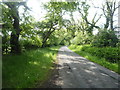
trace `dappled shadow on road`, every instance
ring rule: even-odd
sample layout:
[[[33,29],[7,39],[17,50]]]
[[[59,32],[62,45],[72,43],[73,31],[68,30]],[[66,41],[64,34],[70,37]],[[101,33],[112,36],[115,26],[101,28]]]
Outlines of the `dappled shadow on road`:
[[[115,73],[105,68],[90,61],[69,50],[68,51],[66,47],[65,49],[63,49],[58,52],[58,56],[59,64],[58,66],[59,76],[57,80],[58,81],[56,81],[59,86],[62,86],[62,88],[118,88],[118,75]]]
[[[89,65],[86,63],[81,63],[84,65],[79,65],[81,64],[76,62],[76,63],[69,62],[71,63],[64,63],[61,65],[59,65],[60,76],[58,77],[59,79],[59,84],[63,86],[63,87],[72,88],[116,88],[118,87],[118,83],[116,79],[115,78],[111,78],[110,75],[106,74],[104,71],[100,70],[95,66],[94,67],[94,63],[93,65]],[[84,66],[86,67],[83,67]]]
[[[52,72],[49,78],[44,84],[41,88],[61,88],[61,86],[56,83],[57,80],[59,76],[59,71],[58,73],[59,68],[58,70],[59,64],[55,63],[53,67],[54,67],[54,68],[50,70]]]

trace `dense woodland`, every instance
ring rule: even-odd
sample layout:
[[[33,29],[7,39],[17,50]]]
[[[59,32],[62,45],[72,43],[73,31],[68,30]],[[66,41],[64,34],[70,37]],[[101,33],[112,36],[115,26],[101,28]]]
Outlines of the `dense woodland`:
[[[42,50],[44,52],[43,48],[62,45],[70,46],[70,48],[74,48],[78,46],[83,45],[82,51],[89,53],[90,53],[99,57],[103,57],[111,63],[117,63],[120,59],[119,55],[118,55],[120,52],[118,48],[120,45],[119,41],[120,41],[119,37],[116,36],[115,32],[119,27],[114,26],[114,20],[115,12],[118,12],[118,8],[119,8],[117,1],[114,0],[110,2],[106,0],[107,1],[103,3],[102,7],[93,7],[103,11],[102,12],[101,15],[95,14],[93,18],[91,16],[91,20],[89,20],[88,15],[89,17],[89,12],[88,12],[91,6],[89,5],[88,0],[83,0],[80,2],[48,2],[44,4],[43,5],[44,9],[48,12],[47,13],[41,21],[36,21],[34,17],[28,13],[32,10],[27,6],[26,2],[4,2],[0,3],[0,8],[2,11],[2,15],[0,23],[1,23],[2,27],[1,38],[2,36],[2,49],[3,59],[6,58],[6,55],[20,55],[30,50],[35,49],[41,48],[41,52]],[[73,14],[73,13],[77,11],[78,11],[80,15],[79,21],[75,21]],[[103,27],[96,25],[103,16],[105,20],[102,24]],[[63,18],[63,17],[66,13],[67,14],[71,17],[68,19]],[[21,15],[19,12],[21,6],[23,8],[23,12]],[[94,30],[98,30],[98,33],[95,35],[93,34]],[[87,43],[87,46],[83,46],[86,45]],[[3,73],[6,74],[8,73]]]

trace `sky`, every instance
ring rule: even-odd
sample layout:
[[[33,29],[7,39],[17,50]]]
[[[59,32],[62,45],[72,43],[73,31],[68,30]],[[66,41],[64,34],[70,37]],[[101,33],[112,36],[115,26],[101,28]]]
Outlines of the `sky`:
[[[27,5],[30,6],[30,7],[32,10],[31,14],[35,17],[36,20],[41,20],[43,16],[47,13],[43,8],[42,6],[43,3],[45,3],[50,0],[43,0],[43,1],[42,0],[28,0]],[[44,2],[43,1],[44,1]]]
[[[32,12],[30,12],[34,17],[37,21],[38,21],[42,20],[44,16],[47,12],[43,9],[42,4],[42,3],[46,3],[50,1],[51,0],[27,0],[27,4],[32,10]],[[89,10],[88,20],[91,20],[94,16],[96,12],[97,14],[96,20],[97,18],[98,20],[99,15],[102,14],[102,10],[101,10],[97,8],[91,7]],[[93,5],[97,7],[99,6],[100,8],[102,6],[102,2],[103,4],[105,0],[88,0],[89,5],[93,6]],[[78,12],[74,12],[73,14],[74,18],[76,21],[80,19],[80,14]],[[97,25],[102,26],[103,24],[104,22],[105,24],[105,19],[102,15],[102,17],[97,24]],[[68,19],[71,18],[67,15],[65,15],[64,18]],[[118,19],[119,18],[115,17],[114,16],[114,20],[116,20],[117,20],[117,21],[115,23],[116,25],[117,23],[118,20],[116,19]],[[119,11],[116,11],[116,15],[118,12]]]
[[[38,20],[43,16],[44,16],[46,12],[41,8],[42,4],[43,3],[45,3],[51,0],[42,0],[44,1],[40,0],[28,0],[27,5],[31,7],[33,11],[31,14],[33,14],[36,19],[37,20]],[[90,5],[91,3],[91,1],[94,1],[94,5],[96,6],[100,6],[100,4],[101,4],[103,0],[97,0],[97,3],[95,0],[90,0],[89,3]],[[89,17],[93,17],[94,15],[97,10],[94,9],[96,8],[90,8],[90,10]],[[80,14],[77,12],[74,13],[76,19],[80,17],[76,17]],[[67,17],[67,16],[66,15],[66,17]]]

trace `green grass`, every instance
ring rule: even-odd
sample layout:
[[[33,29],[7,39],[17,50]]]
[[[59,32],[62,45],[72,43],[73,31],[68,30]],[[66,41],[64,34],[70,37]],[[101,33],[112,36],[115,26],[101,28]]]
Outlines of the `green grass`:
[[[37,49],[35,50],[31,50],[27,51],[20,55],[4,55],[2,59],[3,61],[3,65],[2,69],[3,73],[3,88],[32,88],[36,87],[36,83],[37,85],[38,81],[41,86],[43,82],[46,81],[50,74],[50,70],[53,68],[54,64],[53,64],[56,60],[57,50],[58,52],[59,46],[55,47],[50,47]]]
[[[80,45],[82,46],[72,45],[68,47],[70,48],[68,49],[70,49],[81,56],[82,56],[91,61],[101,65],[102,66],[106,67],[107,68],[120,74],[120,72],[118,68],[119,64],[118,66],[118,63],[112,63],[108,61],[104,58],[101,57],[101,58],[97,56],[92,55],[92,54],[85,51],[82,51],[82,48],[85,46]],[[89,46],[89,45],[88,44],[88,46]]]

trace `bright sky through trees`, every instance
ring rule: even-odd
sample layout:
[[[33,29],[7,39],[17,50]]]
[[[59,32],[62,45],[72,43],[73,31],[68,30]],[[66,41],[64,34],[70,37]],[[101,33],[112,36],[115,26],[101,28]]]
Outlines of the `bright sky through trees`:
[[[28,0],[27,5],[30,6],[33,11],[30,13],[36,18],[34,19],[38,20],[44,16],[46,12],[45,11],[41,6],[42,6],[42,3],[45,3],[51,0],[43,0],[45,1],[37,0]],[[97,10],[96,10],[93,8],[91,8],[89,12],[92,12],[90,13],[89,13],[89,17],[93,17],[94,16],[94,12],[95,14]],[[74,13],[74,18],[77,19],[81,18],[79,16],[81,15],[77,12]],[[99,2],[98,5],[100,4],[102,0],[97,1]],[[67,15],[65,16],[64,17],[64,18],[68,18],[68,15]],[[90,3],[90,0],[89,3],[91,4],[93,3]]]
[[[45,16],[46,12],[43,8],[42,5],[44,3],[46,3],[50,1],[51,0],[27,0],[27,5],[33,10],[29,13],[34,16],[34,18],[38,21],[44,19],[43,17]],[[98,8],[94,8],[97,7],[102,7],[102,4],[106,1],[104,0],[87,0],[87,3],[91,6],[89,10],[88,20],[91,21],[91,20],[94,16],[96,12],[97,13],[96,20],[99,16],[99,15],[103,14],[102,10],[99,9],[98,11]],[[80,20],[80,14],[78,12],[74,12],[73,14],[75,21]],[[98,21],[97,25],[101,26],[101,28],[104,22],[105,24],[105,18],[104,17],[100,17],[102,18]],[[115,20],[117,21],[113,24],[116,25],[118,24],[118,20],[117,16],[118,16],[117,14],[115,18],[114,16],[114,20]],[[70,17],[70,16],[66,14],[67,15],[62,16],[66,19],[69,19]],[[115,14],[119,13],[117,12],[117,10]],[[115,1],[119,2],[117,0]],[[107,0],[109,1],[111,0]]]
[[[36,20],[40,20],[46,13],[46,11],[41,7],[42,5],[42,3],[45,3],[51,0],[42,0],[44,1],[40,0],[28,0],[27,3],[28,7],[29,5],[32,10],[31,14],[35,17]],[[98,8],[94,8],[94,6],[97,7],[99,6],[100,8],[102,6],[102,2],[103,4],[105,0],[89,0],[88,2],[91,7],[89,11],[89,20],[93,19],[91,18],[94,17],[95,13],[99,14],[98,15],[102,14],[102,10],[98,10]],[[74,17],[76,20],[80,18],[79,16],[81,15],[77,12],[75,12],[74,15]],[[101,23],[105,23],[102,21],[105,21],[105,19],[103,18],[98,22],[99,26]],[[67,14],[66,16],[63,17],[65,18],[69,18]]]

